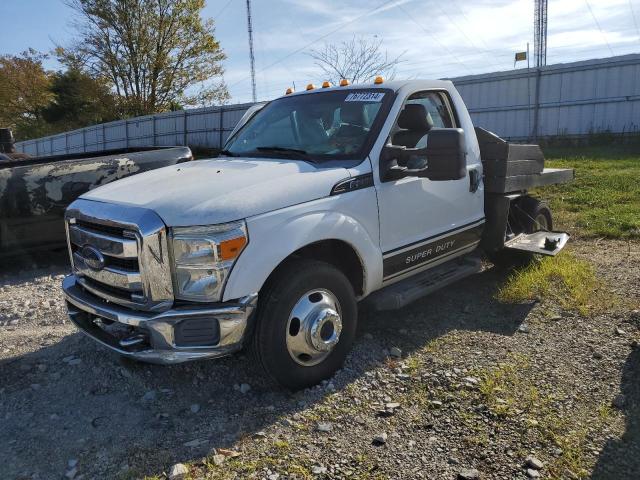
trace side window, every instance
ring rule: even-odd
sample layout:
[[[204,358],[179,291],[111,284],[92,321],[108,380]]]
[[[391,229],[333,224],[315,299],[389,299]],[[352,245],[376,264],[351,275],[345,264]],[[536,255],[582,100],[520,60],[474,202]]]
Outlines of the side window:
[[[406,104],[419,104],[423,105],[432,119],[434,127],[439,128],[452,128],[455,126],[449,106],[448,102],[444,94],[440,92],[419,92],[410,96]]]
[[[426,146],[428,141],[428,134],[431,128],[455,128],[455,118],[451,110],[448,98],[444,92],[436,91],[423,91],[412,94],[405,103],[391,137],[392,144],[412,148],[422,148]]]

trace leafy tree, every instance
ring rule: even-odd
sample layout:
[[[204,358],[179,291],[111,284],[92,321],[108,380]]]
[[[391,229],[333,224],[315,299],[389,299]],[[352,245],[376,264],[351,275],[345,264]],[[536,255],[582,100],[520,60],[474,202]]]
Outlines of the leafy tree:
[[[52,100],[54,94],[50,91],[51,75],[42,67],[42,62],[47,56],[30,49],[18,55],[0,55],[0,126],[12,128],[17,139],[31,138],[49,133],[50,128],[43,117],[43,110]]]
[[[323,48],[319,50],[312,50],[307,54],[315,60],[315,64],[321,69],[326,79],[337,85],[341,79],[347,79],[352,83],[361,83],[370,81],[376,76],[381,75],[391,79],[395,76],[396,68],[401,61],[402,54],[393,58],[389,58],[388,53],[382,50],[382,39],[369,40],[361,36],[355,36],[350,40],[335,44],[325,43]]]
[[[78,41],[67,49],[59,47],[57,51],[59,59],[66,65],[86,72],[95,77],[107,79],[119,98],[123,110],[132,115],[143,115],[166,110],[176,103],[188,106],[225,102],[229,96],[222,79],[223,69],[221,63],[226,57],[215,38],[213,20],[202,20],[200,13],[205,4],[205,0],[65,0],[80,15],[77,23]]]
[[[72,130],[86,126],[111,121],[119,118],[116,100],[105,78],[95,78],[75,68],[71,68],[65,72],[57,72],[52,79],[50,89],[54,96],[53,100],[43,111],[43,118],[51,124],[56,131]]]

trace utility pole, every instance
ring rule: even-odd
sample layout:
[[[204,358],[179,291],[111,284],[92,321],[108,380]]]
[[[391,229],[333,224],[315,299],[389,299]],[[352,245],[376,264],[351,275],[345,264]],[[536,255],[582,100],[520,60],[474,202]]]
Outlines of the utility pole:
[[[546,65],[547,41],[547,22],[548,0],[535,0],[534,25],[534,46],[536,65],[537,69]]]
[[[251,4],[250,0],[246,0],[247,13],[248,31],[249,45],[250,61],[251,77],[252,89],[252,93],[253,103],[257,102],[256,88],[255,71],[255,62],[253,42],[253,32],[252,25],[251,8]]]
[[[535,88],[534,111],[533,127],[532,136],[534,141],[538,139],[541,81],[542,76],[541,71],[542,67],[546,66],[547,40],[547,20],[548,0],[535,0],[534,13],[534,48],[536,64],[536,77]]]

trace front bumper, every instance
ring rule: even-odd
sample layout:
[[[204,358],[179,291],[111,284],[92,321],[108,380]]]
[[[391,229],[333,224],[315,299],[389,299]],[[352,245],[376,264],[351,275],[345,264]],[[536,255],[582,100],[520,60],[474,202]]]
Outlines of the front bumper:
[[[199,307],[195,306],[179,307],[160,313],[136,311],[107,302],[84,290],[77,282],[75,275],[70,275],[63,280],[63,289],[70,319],[81,331],[100,343],[122,355],[151,363],[170,364],[199,359],[225,356],[241,348],[249,319],[257,303],[257,294],[250,295],[237,301]],[[202,340],[202,345],[196,344]]]

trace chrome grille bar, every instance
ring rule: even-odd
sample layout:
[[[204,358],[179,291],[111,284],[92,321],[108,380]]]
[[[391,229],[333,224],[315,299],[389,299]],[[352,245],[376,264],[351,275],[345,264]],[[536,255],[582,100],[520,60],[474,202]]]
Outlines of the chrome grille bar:
[[[118,258],[137,258],[138,254],[138,248],[136,239],[122,238],[118,238],[114,236],[96,232],[73,224],[69,226],[69,234],[70,242],[76,246],[81,247],[88,244],[98,249],[105,255]]]
[[[88,291],[105,300],[139,310],[163,311],[169,308],[173,302],[173,290],[169,260],[167,235],[164,223],[154,212],[144,208],[118,205],[80,199],[70,204],[65,216],[72,267],[80,285]],[[95,259],[90,262],[85,261],[86,250],[98,251],[102,256],[96,267]]]

